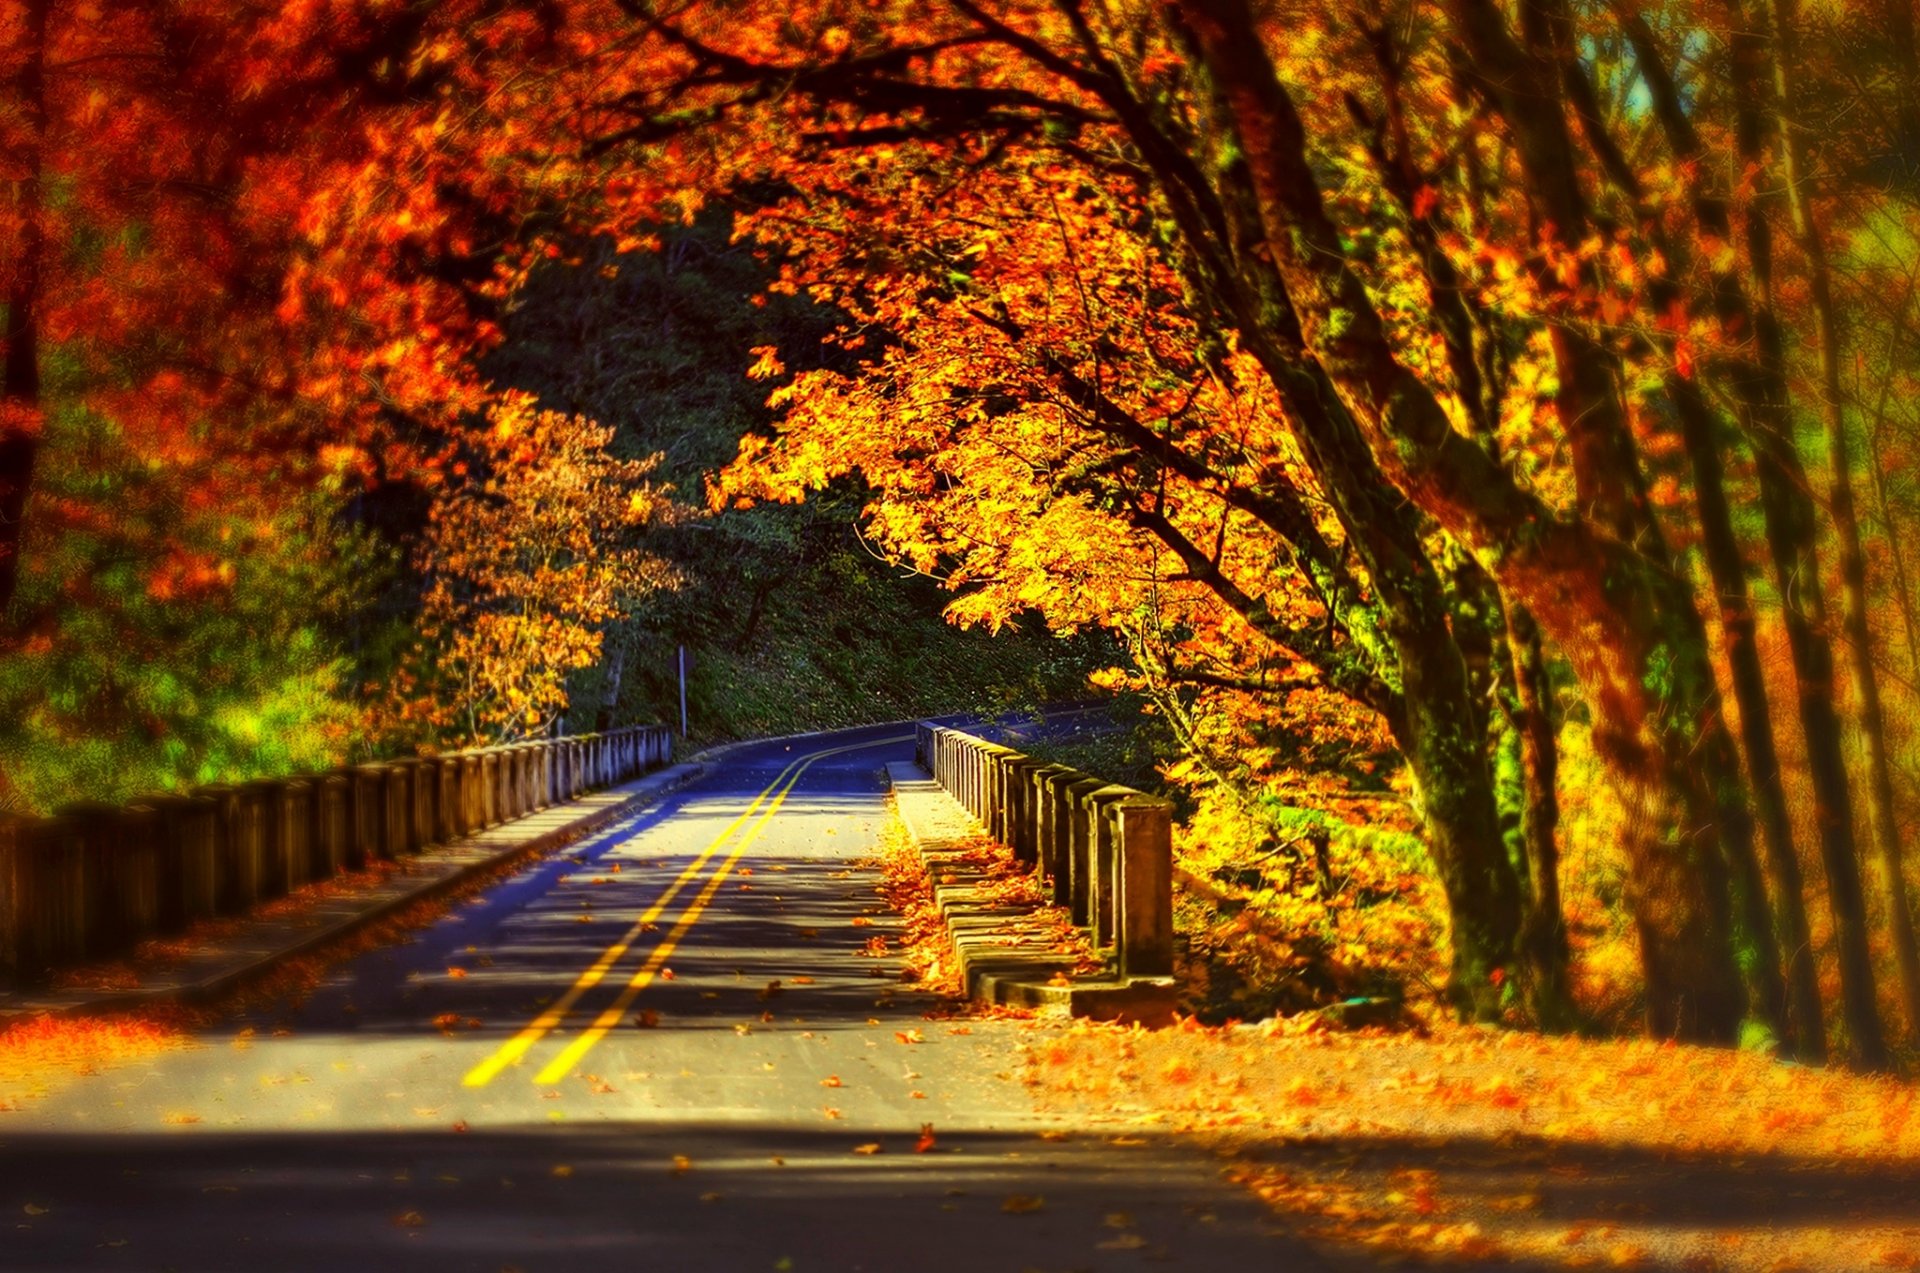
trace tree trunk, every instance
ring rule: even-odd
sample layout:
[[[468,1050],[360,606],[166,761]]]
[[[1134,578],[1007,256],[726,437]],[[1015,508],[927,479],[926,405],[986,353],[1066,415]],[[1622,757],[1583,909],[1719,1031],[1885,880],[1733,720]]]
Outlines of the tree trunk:
[[[21,237],[8,290],[4,366],[0,371],[0,651],[11,644],[6,614],[18,585],[25,510],[38,451],[42,409],[39,360],[39,330],[45,253],[41,181],[46,123],[45,56],[50,0],[30,0],[26,7],[22,65],[13,85],[20,104],[25,136],[18,159],[25,175],[15,183],[14,200],[20,211]]]
[[[1833,701],[1832,651],[1824,630],[1824,598],[1819,586],[1816,516],[1792,434],[1783,356],[1772,304],[1773,273],[1769,210],[1777,200],[1763,190],[1747,210],[1744,229],[1748,267],[1760,297],[1749,298],[1744,280],[1728,266],[1710,265],[1714,311],[1727,342],[1754,350],[1734,364],[1735,411],[1754,452],[1769,551],[1794,667],[1798,709],[1808,753],[1816,823],[1835,931],[1847,1033],[1860,1063],[1877,1069],[1886,1059],[1874,996],[1872,969],[1839,722]],[[1676,162],[1706,169],[1709,157],[1647,23],[1631,13],[1623,22]],[[1728,10],[1738,148],[1745,163],[1758,169],[1767,162],[1762,76],[1763,42],[1735,3]],[[1729,199],[1704,176],[1694,182],[1691,197],[1696,222],[1708,240],[1730,242],[1733,236]],[[1783,892],[1799,867],[1775,857],[1775,873]],[[1669,255],[1677,272],[1685,272],[1685,257],[1678,247]]]
[[[1509,595],[1524,603],[1572,661],[1595,713],[1595,746],[1630,817],[1624,836],[1630,894],[1647,974],[1649,1027],[1658,1034],[1724,1042],[1736,1040],[1748,1000],[1734,949],[1725,856],[1741,829],[1721,826],[1740,790],[1722,780],[1730,748],[1693,597],[1668,568],[1588,524],[1559,519],[1475,444],[1456,432],[1435,394],[1396,358],[1379,313],[1348,263],[1338,229],[1328,216],[1307,157],[1302,123],[1272,66],[1244,0],[1182,0],[1177,10],[1197,35],[1246,160],[1253,199],[1265,226],[1265,262],[1284,286],[1303,328],[1304,350],[1363,429],[1378,462],[1394,485],[1480,558]],[[1613,525],[1638,502],[1638,473],[1622,470],[1618,439],[1598,437],[1572,447],[1576,465],[1595,469],[1580,486]]]
[[[1888,902],[1890,926],[1911,1039],[1920,1043],[1920,956],[1905,876],[1877,674],[1873,661],[1865,557],[1856,513],[1841,381],[1841,338],[1824,241],[1812,211],[1808,171],[1792,117],[1795,106],[1794,6],[1791,0],[1771,0],[1774,23],[1774,111],[1784,181],[1795,234],[1808,265],[1821,396],[1820,413],[1828,451],[1830,508],[1839,554],[1843,632],[1847,640],[1847,659],[1868,765],[1868,812]]]
[[[1737,705],[1751,793],[1774,878],[1774,918],[1788,967],[1785,1044],[1800,1059],[1812,1061],[1825,1058],[1825,1031],[1805,902],[1804,882],[1794,844],[1757,640],[1757,626],[1746,578],[1746,562],[1735,536],[1725,490],[1724,469],[1711,415],[1691,384],[1673,383],[1669,395],[1679,406],[1682,437],[1689,459],[1705,557],[1718,603],[1723,645]]]
[[[1505,607],[1508,643],[1512,656],[1516,710],[1513,718],[1520,735],[1526,794],[1521,829],[1529,897],[1519,945],[1530,983],[1530,994],[1538,1024],[1544,1031],[1563,1031],[1575,1025],[1569,981],[1570,953],[1558,882],[1558,729],[1549,670],[1538,625],[1524,606],[1510,602]]]
[[[603,655],[610,665],[606,687],[601,704],[596,713],[595,730],[600,733],[612,729],[618,705],[626,658],[626,641],[617,639],[608,643]]]

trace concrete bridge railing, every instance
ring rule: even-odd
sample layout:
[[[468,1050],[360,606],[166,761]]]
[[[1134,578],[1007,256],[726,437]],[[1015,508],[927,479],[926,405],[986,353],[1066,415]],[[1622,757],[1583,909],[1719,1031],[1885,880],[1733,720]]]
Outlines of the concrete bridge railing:
[[[642,726],[586,735],[354,766],[325,773],[198,788],[189,793],[146,796],[123,806],[90,803],[68,804],[46,818],[0,818],[0,985],[36,990],[66,966],[127,955],[144,939],[181,934],[195,921],[237,915],[304,885],[377,862],[402,860],[425,849],[625,781],[668,762],[672,735],[665,726]]]
[[[1157,977],[1171,974],[1173,949],[1171,803],[1061,765],[1046,762],[964,732],[923,722],[916,727],[916,760],[979,821],[988,834],[1010,848],[1017,862],[1029,865],[1050,884],[1055,901],[1069,909],[1074,922],[1087,928],[1095,952],[1112,959],[1122,977]]]

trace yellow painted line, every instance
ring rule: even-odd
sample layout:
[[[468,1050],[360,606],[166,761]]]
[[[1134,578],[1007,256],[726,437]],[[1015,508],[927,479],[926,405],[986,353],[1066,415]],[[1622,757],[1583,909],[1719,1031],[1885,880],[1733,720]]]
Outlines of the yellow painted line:
[[[754,799],[741,814],[728,824],[672,882],[662,895],[634,923],[621,938],[607,948],[593,964],[581,973],[569,989],[525,1028],[466,1074],[462,1085],[473,1088],[484,1087],[508,1067],[518,1063],[535,1044],[563,1021],[581,997],[600,982],[651,923],[655,923],[678,894],[696,877],[717,850],[766,800],[808,758],[800,757],[790,762]]]
[[[605,1035],[618,1026],[637,997],[651,983],[684,936],[696,922],[745,851],[771,821],[807,768],[827,756],[912,739],[909,735],[824,750],[805,757],[786,784],[749,831],[744,834],[688,908],[615,999],[590,1025],[533,1079],[536,1085],[548,1086],[560,1082]]]

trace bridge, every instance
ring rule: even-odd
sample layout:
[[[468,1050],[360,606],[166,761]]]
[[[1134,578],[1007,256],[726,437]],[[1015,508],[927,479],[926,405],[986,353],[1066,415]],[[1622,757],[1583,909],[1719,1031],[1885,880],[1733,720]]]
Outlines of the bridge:
[[[1092,1126],[1037,1107],[1022,1080],[1022,1050],[1066,1027],[1060,1019],[955,1018],[872,941],[900,936],[871,863],[889,821],[889,778],[929,749],[910,727],[881,726],[734,746],[695,769],[663,770],[645,746],[554,786],[552,757],[519,759],[525,810],[491,829],[507,872],[410,937],[336,964],[301,998],[252,1002],[199,1034],[199,1043],[56,1089],[0,1121],[0,1207],[17,1222],[6,1238],[6,1268],[701,1270],[1123,1268],[1155,1254],[1175,1268],[1319,1267],[1303,1246],[1272,1233],[1256,1199],[1223,1183],[1205,1154],[1122,1121]],[[1010,773],[1044,796],[1045,766],[982,761],[984,742],[954,784],[969,802]],[[1000,787],[997,799],[1034,815],[999,827],[1017,848],[1047,807]],[[579,809],[604,822],[555,852],[556,832]],[[1125,892],[1108,890],[1109,940],[1124,947]],[[1070,833],[1030,844],[1057,864],[1073,853]],[[392,835],[421,805],[393,796]],[[1103,838],[1096,822],[1079,859],[1096,862]],[[1095,919],[1101,885],[1080,868]],[[1158,932],[1130,957],[1152,963]]]

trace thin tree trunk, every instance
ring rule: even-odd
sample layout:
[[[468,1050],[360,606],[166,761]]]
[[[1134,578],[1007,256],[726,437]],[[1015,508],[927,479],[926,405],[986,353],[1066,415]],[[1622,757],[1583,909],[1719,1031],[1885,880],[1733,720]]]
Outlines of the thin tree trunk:
[[[1821,416],[1828,452],[1830,509],[1839,550],[1843,631],[1847,639],[1847,659],[1868,765],[1868,811],[1889,907],[1890,930],[1897,960],[1910,1037],[1920,1043],[1920,955],[1904,871],[1877,672],[1873,664],[1866,565],[1853,494],[1850,452],[1841,387],[1841,338],[1824,240],[1813,214],[1808,171],[1792,117],[1795,106],[1794,6],[1791,0],[1771,0],[1774,23],[1774,105],[1783,176],[1795,234],[1808,265],[1821,396]]]
[[[21,238],[8,291],[4,367],[0,371],[0,651],[10,644],[6,614],[18,585],[24,516],[38,450],[42,408],[39,357],[39,332],[44,263],[41,180],[46,123],[45,56],[50,0],[28,0],[22,64],[13,84],[23,119],[25,139],[18,160],[25,173],[14,185],[14,200],[19,211]]]
[[[1538,625],[1524,606],[1510,601],[1505,608],[1508,644],[1512,654],[1517,710],[1514,717],[1521,736],[1521,752],[1526,781],[1526,800],[1521,827],[1529,890],[1528,905],[1518,946],[1528,971],[1536,1020],[1544,1031],[1572,1029],[1574,1017],[1569,979],[1570,953],[1558,881],[1557,833],[1560,811],[1557,796],[1558,756],[1557,722],[1548,665]]]
[[[1727,502],[1719,443],[1712,433],[1713,418],[1692,384],[1670,383],[1670,397],[1678,404],[1683,442],[1689,458],[1705,556],[1718,604],[1723,647],[1740,716],[1740,730],[1757,820],[1774,876],[1774,920],[1787,965],[1787,1047],[1805,1061],[1824,1059],[1826,1047],[1817,975],[1804,899],[1804,882],[1794,842],[1757,641],[1757,625],[1746,578],[1746,562],[1735,536]]]
[[[1808,757],[1817,835],[1828,886],[1842,989],[1842,1013],[1855,1060],[1868,1068],[1881,1068],[1887,1060],[1875,1002],[1865,911],[1839,719],[1834,705],[1832,651],[1824,631],[1824,597],[1820,590],[1816,516],[1793,436],[1779,334],[1772,305],[1771,197],[1762,193],[1746,211],[1744,227],[1748,269],[1760,295],[1749,297],[1744,280],[1729,267],[1710,264],[1714,312],[1729,343],[1750,343],[1753,354],[1734,363],[1735,408],[1755,457],[1767,543],[1794,669],[1797,708]],[[1628,10],[1622,24],[1634,46],[1653,107],[1677,162],[1704,167],[1708,157],[1645,20]],[[1738,149],[1746,165],[1766,164],[1760,60],[1764,49],[1736,0],[1729,0],[1730,40]],[[1707,239],[1732,241],[1733,223],[1727,197],[1700,177],[1690,195],[1696,221]],[[1775,874],[1782,890],[1799,874],[1797,862],[1775,858]],[[1684,270],[1684,248],[1676,243],[1671,254],[1676,270]]]
[[[615,639],[607,644],[603,657],[609,665],[609,673],[601,705],[596,714],[595,731],[604,732],[612,728],[618,706],[626,659],[626,641]]]

